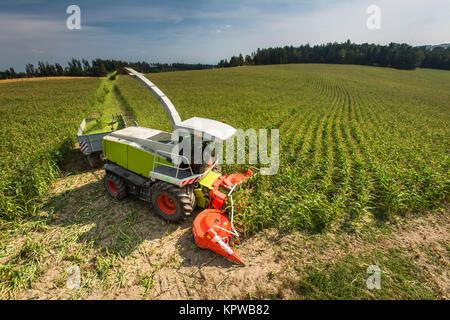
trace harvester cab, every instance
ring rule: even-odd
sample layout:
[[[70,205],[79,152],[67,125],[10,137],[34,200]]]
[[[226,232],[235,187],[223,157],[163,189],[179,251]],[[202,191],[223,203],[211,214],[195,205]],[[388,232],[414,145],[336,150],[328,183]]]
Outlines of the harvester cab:
[[[181,141],[193,143],[197,136],[202,136],[201,155],[209,142],[219,140],[224,141],[235,135],[236,129],[229,125],[219,121],[196,117],[182,121],[176,109],[167,96],[142,74],[130,68],[124,68],[128,74],[137,80],[152,93],[162,106],[171,122],[173,133],[138,126],[125,128],[111,133],[103,138],[103,155],[106,160],[104,184],[107,191],[112,197],[119,200],[131,194],[151,203],[156,214],[166,220],[174,222],[181,221],[192,213],[197,205],[206,209],[195,218],[193,231],[195,240],[200,247],[210,249],[238,262],[243,263],[237,256],[228,240],[240,236],[225,214],[224,204],[238,184],[251,175],[251,170],[244,174],[233,174],[225,177],[213,170],[214,164],[211,158],[199,165],[192,163],[194,148],[188,157],[175,149],[175,145]],[[231,190],[226,196],[219,188]]]

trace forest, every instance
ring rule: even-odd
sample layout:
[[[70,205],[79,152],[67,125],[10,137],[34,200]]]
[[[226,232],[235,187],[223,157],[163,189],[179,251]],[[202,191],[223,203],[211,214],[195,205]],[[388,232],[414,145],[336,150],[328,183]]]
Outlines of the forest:
[[[219,62],[218,67],[231,67],[243,65],[265,65],[274,64],[307,63],[349,64],[388,67],[399,69],[413,70],[417,67],[424,68],[429,68],[450,70],[450,47],[433,46],[435,47],[426,46],[414,47],[407,44],[390,43],[389,45],[365,44],[356,44],[349,41],[342,43],[331,43],[320,45],[311,46],[308,44],[297,47],[289,46],[262,49],[258,49],[250,55],[246,55],[245,57],[241,54],[237,56],[232,56],[229,61],[225,59]]]

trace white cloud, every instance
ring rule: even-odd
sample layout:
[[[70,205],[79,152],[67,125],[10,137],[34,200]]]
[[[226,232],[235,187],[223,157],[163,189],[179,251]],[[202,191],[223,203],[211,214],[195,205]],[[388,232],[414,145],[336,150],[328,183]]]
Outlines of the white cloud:
[[[182,22],[185,18],[187,14],[175,13],[173,8],[167,8],[154,5],[137,6],[131,5],[123,6],[111,5],[107,6],[101,10],[95,10],[95,12],[90,10],[84,10],[81,7],[83,17],[88,24],[101,22],[120,23],[126,21],[134,21],[143,20],[149,22],[170,22],[176,24]]]
[[[246,35],[252,46],[283,45],[307,43],[316,44],[336,41],[340,42],[349,39],[356,42],[372,42],[384,44],[391,42],[406,42],[413,45],[418,45],[430,43],[440,43],[449,41],[450,19],[447,18],[450,11],[450,1],[444,0],[431,0],[427,1],[415,0],[379,0],[375,3],[381,8],[381,30],[369,30],[366,26],[366,21],[369,16],[366,12],[367,7],[375,2],[370,0],[348,3],[336,4],[323,7],[310,12],[292,11],[281,14],[265,14],[250,32],[253,36]],[[242,32],[238,35],[243,36]]]
[[[44,54],[45,52],[45,51],[37,49],[33,49],[35,48],[31,49],[31,52],[39,54]]]
[[[77,56],[91,56],[89,50],[97,47],[105,43],[105,30],[101,28],[81,24],[81,30],[68,30],[66,26],[65,16],[60,20],[41,16],[22,14],[10,14],[0,13],[0,53],[0,70],[13,66],[20,71],[27,62],[36,63],[38,59],[53,62],[66,63],[68,57]]]
[[[449,34],[450,24],[448,17],[450,10],[450,0],[430,0],[426,1],[414,0],[365,0],[361,1],[333,2],[328,4],[308,10],[295,9],[295,5],[289,10],[275,11],[247,8],[243,11],[253,13],[242,18],[240,12],[231,12],[229,20],[233,25],[233,32],[222,32],[220,37],[208,38],[207,44],[203,41],[197,43],[190,53],[199,58],[210,59],[215,56],[217,61],[240,53],[249,54],[257,49],[272,46],[297,45],[309,43],[313,45],[336,41],[343,42],[349,39],[354,42],[359,43],[367,42],[372,43],[387,44],[391,42],[408,43],[412,45],[435,44],[450,42]],[[381,30],[367,30],[366,21],[369,16],[366,12],[367,7],[372,4],[377,4],[381,9]],[[227,17],[226,12],[216,12],[215,17]],[[203,12],[202,15],[208,16],[208,12]]]
[[[220,33],[226,29],[228,29],[232,27],[232,25],[228,24],[225,25],[221,27],[217,28],[216,29],[216,33]]]

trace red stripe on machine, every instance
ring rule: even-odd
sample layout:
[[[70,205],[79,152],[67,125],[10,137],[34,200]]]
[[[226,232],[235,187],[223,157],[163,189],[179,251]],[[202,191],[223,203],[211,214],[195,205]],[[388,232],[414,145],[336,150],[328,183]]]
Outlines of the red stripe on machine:
[[[80,152],[81,150],[84,154],[85,152],[88,148],[88,144],[85,142],[81,142],[80,145]]]
[[[200,177],[197,177],[195,178],[183,181],[182,184],[183,185],[185,185],[193,183],[199,180]]]
[[[182,185],[185,185],[190,184],[193,179],[188,179],[190,180],[186,180],[182,182]]]

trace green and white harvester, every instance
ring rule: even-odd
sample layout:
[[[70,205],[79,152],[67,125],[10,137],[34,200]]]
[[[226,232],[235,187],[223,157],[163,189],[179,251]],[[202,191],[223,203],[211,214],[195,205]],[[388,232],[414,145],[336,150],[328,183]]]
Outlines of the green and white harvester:
[[[196,198],[201,198],[198,202],[206,206],[209,200],[203,197],[210,197],[210,193],[201,191],[204,186],[199,185],[199,181],[208,175],[208,179],[203,179],[203,184],[207,183],[207,188],[212,188],[210,183],[212,178],[216,178],[221,175],[213,171],[211,163],[207,161],[200,164],[193,164],[193,154],[189,156],[183,155],[179,152],[174,153],[174,145],[181,142],[194,143],[195,135],[202,136],[201,148],[208,148],[208,143],[204,137],[209,137],[210,141],[226,140],[235,134],[236,129],[220,121],[196,117],[183,121],[167,96],[142,74],[130,68],[125,68],[128,74],[136,79],[156,97],[164,109],[171,122],[172,128],[183,134],[177,134],[177,139],[172,139],[172,133],[138,126],[130,126],[123,129],[114,131],[104,137],[102,142],[103,156],[106,160],[104,184],[107,191],[112,197],[120,200],[130,194],[136,195],[141,199],[152,203],[156,214],[168,221],[179,221],[191,214],[196,205]]]
[[[214,143],[226,141],[236,133],[236,129],[220,121],[196,117],[182,121],[177,111],[167,96],[142,74],[130,68],[125,68],[126,72],[146,87],[159,101],[170,120],[173,129],[173,133],[137,126],[130,126],[111,132],[103,137],[102,144],[103,157],[106,161],[104,183],[107,192],[114,198],[119,200],[131,194],[152,204],[155,213],[163,219],[173,222],[181,221],[192,213],[197,205],[204,209],[194,218],[192,230],[195,241],[200,248],[209,249],[235,262],[245,264],[232,246],[240,241],[242,229],[236,229],[233,223],[234,213],[232,194],[235,188],[254,173],[250,170],[245,173],[235,173],[227,175],[218,174],[214,154]],[[232,204],[225,206],[229,198]]]

